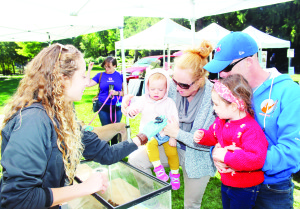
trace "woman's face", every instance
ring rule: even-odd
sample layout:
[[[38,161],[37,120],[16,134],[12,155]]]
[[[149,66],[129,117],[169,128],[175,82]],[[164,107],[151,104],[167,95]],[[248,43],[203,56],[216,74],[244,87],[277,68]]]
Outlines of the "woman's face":
[[[177,85],[177,90],[180,94],[181,96],[186,97],[196,95],[199,89],[199,83],[198,85],[199,79],[197,82],[196,79],[192,77],[192,69],[181,69],[175,66],[174,70],[173,79],[178,83],[191,85],[190,86],[187,90],[179,86],[181,85]]]
[[[71,78],[65,78],[65,93],[64,91],[65,99],[68,101],[80,101],[82,97],[84,91],[89,81],[86,77],[85,73],[86,71],[86,67],[85,62],[83,58],[81,58],[78,64],[78,70],[76,70]]]
[[[107,74],[111,74],[115,72],[115,70],[116,66],[114,64],[113,66],[111,62],[105,62],[104,66],[105,70],[105,71]]]

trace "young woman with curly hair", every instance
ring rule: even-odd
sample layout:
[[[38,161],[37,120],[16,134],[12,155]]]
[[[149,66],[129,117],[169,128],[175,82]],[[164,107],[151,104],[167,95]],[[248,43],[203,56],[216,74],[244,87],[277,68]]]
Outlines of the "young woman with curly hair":
[[[82,155],[86,159],[93,160],[102,164],[111,164],[119,161],[147,141],[147,137],[159,132],[162,128],[152,124],[151,131],[141,133],[130,142],[126,141],[110,147],[105,141],[101,141],[94,132],[82,130],[76,120],[76,116],[73,106],[73,101],[80,101],[89,80],[85,75],[86,71],[86,65],[81,52],[71,45],[54,44],[42,50],[28,65],[25,75],[11,101],[7,106],[8,110],[5,116],[1,133],[2,138],[1,147],[3,174],[0,184],[0,208],[58,208],[59,204],[66,202],[77,197],[88,195],[100,191],[105,191],[108,185],[107,178],[99,173],[92,174],[89,179],[80,184],[72,185],[76,167],[80,162]],[[69,185],[65,187],[66,179]]]

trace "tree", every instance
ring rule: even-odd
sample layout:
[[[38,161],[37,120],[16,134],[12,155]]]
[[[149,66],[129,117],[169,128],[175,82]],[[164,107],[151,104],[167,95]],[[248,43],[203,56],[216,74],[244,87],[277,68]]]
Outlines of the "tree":
[[[28,57],[30,59],[34,58],[42,49],[48,45],[47,43],[37,42],[17,42],[15,43],[19,46],[18,47],[16,50],[18,54],[24,56],[24,57]]]
[[[13,74],[17,73],[15,71],[15,62],[17,62],[20,64],[24,64],[27,60],[27,58],[21,55],[17,54],[16,50],[20,49],[19,48],[18,45],[14,42],[0,42],[0,61],[3,75],[7,75],[13,73]]]

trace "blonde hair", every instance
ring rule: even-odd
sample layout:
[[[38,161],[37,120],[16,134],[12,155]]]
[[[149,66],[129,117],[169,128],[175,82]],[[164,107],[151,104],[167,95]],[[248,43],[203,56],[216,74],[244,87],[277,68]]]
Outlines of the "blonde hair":
[[[75,111],[73,107],[73,103],[65,101],[64,96],[64,91],[65,89],[63,76],[70,80],[78,68],[79,59],[83,57],[81,52],[72,45],[53,44],[53,45],[43,49],[27,66],[24,78],[20,82],[18,89],[12,99],[7,105],[8,111],[5,116],[3,123],[3,128],[11,117],[19,111],[21,116],[22,109],[31,105],[36,102],[40,102],[46,110],[47,114],[53,123],[58,137],[57,142],[58,148],[62,153],[65,171],[71,185],[74,178],[76,165],[79,163],[82,156],[83,148],[81,141],[81,134],[80,127],[76,120]]]
[[[155,73],[151,75],[148,80],[149,80],[149,83],[151,79],[151,81],[156,80],[163,80],[167,82],[167,78],[161,73]]]
[[[210,42],[205,40],[204,39],[198,48],[192,48],[184,51],[183,54],[175,59],[175,66],[183,70],[192,69],[192,74],[191,76],[196,79],[199,79],[203,77],[207,77],[208,76],[208,72],[203,68],[208,62],[207,58],[211,52],[212,52],[213,48]],[[203,83],[200,87],[204,86],[205,82],[205,79]]]

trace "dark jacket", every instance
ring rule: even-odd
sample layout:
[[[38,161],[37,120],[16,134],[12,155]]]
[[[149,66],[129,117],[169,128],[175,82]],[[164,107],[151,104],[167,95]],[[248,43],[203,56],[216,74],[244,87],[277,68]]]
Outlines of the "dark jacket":
[[[21,113],[17,113],[6,125],[2,131],[2,143],[1,152],[2,158],[1,163],[3,167],[3,174],[0,184],[0,199],[1,201],[0,208],[20,208],[24,209],[29,208],[47,208],[51,206],[53,202],[52,188],[64,187],[66,178],[62,156],[57,145],[57,135],[55,131],[54,126],[43,107],[40,103],[36,103],[28,107],[23,109]],[[99,140],[96,134],[88,131],[83,131],[82,141],[85,147],[83,155],[86,159],[93,160],[102,164],[112,164],[117,162],[138,148],[135,143],[123,142],[110,147],[107,142]]]

